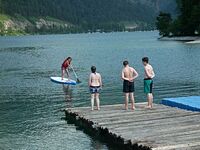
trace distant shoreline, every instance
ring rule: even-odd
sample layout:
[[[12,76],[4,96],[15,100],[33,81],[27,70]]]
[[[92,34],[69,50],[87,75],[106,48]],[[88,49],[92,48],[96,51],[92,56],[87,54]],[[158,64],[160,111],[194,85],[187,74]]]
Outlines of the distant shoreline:
[[[142,30],[128,31],[129,30],[121,31],[116,31],[112,30],[114,31],[105,32],[101,31],[103,32],[95,31],[97,32],[82,32],[68,33],[27,33],[19,34],[11,35],[13,34],[9,35],[5,34],[7,35],[0,35],[0,37],[14,36],[18,37],[16,36],[21,36],[34,35],[32,36],[37,35],[52,35],[67,34],[93,34],[98,33],[102,34],[107,33],[124,33],[139,32],[153,32],[158,30]]]
[[[158,38],[159,40],[164,41],[178,41],[189,42],[187,43],[191,42],[189,43],[194,42],[199,42],[200,44],[200,36],[181,36],[177,37],[162,37]]]

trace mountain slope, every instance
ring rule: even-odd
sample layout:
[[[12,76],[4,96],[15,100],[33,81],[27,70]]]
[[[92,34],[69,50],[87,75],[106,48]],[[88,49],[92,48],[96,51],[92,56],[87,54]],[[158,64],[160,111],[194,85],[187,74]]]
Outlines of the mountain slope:
[[[7,27],[7,28],[20,30],[31,33],[47,33],[51,32],[55,33],[62,32],[60,33],[73,32],[86,32],[91,31],[91,32],[99,30],[106,32],[113,31],[134,30],[153,29],[155,28],[154,23],[156,17],[158,13],[162,8],[159,0],[31,0],[0,0],[0,13],[9,16],[10,20],[16,25],[15,27],[11,26]],[[20,28],[19,22],[27,22],[23,29]],[[40,26],[37,25],[39,21]],[[168,0],[171,1],[176,1],[174,0]]]

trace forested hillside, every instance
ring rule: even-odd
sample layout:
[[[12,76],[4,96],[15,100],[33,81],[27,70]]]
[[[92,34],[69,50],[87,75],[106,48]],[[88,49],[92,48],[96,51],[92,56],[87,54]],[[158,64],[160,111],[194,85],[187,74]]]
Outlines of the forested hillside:
[[[0,0],[0,14],[4,14],[2,18],[6,18],[11,22],[6,24],[6,30],[14,30],[11,28],[18,28],[18,30],[22,30],[29,33],[50,33],[48,32],[57,33],[80,32],[89,32],[100,31],[107,32],[112,31],[135,30],[139,30],[156,29],[154,24],[156,16],[160,10],[161,6],[165,6],[165,8],[175,8],[175,6],[167,3],[168,0],[162,0],[166,2],[164,2],[157,0]],[[1,21],[0,30],[3,31]],[[172,3],[176,0],[170,0]],[[24,28],[20,28],[21,24]],[[23,26],[21,22],[24,22]],[[163,5],[164,3],[168,5]]]
[[[165,36],[199,36],[200,34],[200,0],[177,0],[177,5],[180,13],[177,18],[174,19],[172,18],[170,13],[162,12],[161,12],[157,18],[157,22],[156,25],[160,32],[160,35]]]

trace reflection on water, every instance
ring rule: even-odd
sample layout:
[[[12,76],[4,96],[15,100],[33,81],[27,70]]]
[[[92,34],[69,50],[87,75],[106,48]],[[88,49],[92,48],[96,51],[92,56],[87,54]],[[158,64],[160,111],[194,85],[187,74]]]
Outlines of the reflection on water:
[[[81,131],[77,130],[75,126],[68,124],[59,118],[64,117],[64,113],[60,111],[67,107],[86,106],[90,106],[90,96],[87,83],[90,72],[90,68],[93,64],[97,67],[97,71],[101,73],[104,85],[101,95],[101,104],[114,104],[123,102],[122,83],[120,76],[123,60],[128,59],[131,66],[135,67],[139,74],[138,78],[135,82],[135,92],[136,102],[142,102],[146,101],[146,97],[143,91],[143,78],[144,70],[141,62],[141,58],[148,55],[156,73],[154,81],[154,87],[155,102],[159,103],[162,98],[193,95],[200,95],[200,71],[199,67],[200,63],[200,45],[188,45],[181,42],[169,41],[157,41],[158,32],[134,32],[132,33],[84,34],[55,35],[10,37],[0,37],[0,139],[0,149],[46,149],[53,150],[57,149],[61,150],[94,149],[105,150],[109,148],[106,145],[93,139]],[[82,83],[75,86],[65,86],[51,82],[49,76],[60,76],[60,66],[62,62],[67,56],[73,56],[73,65],[80,78]]]
[[[44,49],[43,47],[10,47],[6,48],[0,48],[0,52],[4,52],[9,53],[7,52],[13,53],[17,53],[23,55],[29,54],[33,56],[38,57],[40,56],[40,51]]]
[[[42,47],[9,47],[5,48],[0,48],[0,51],[3,52],[18,52],[16,53],[25,52],[32,52],[36,50],[40,50],[45,48]]]
[[[66,103],[66,108],[70,108],[73,107],[72,96],[72,89],[70,89],[70,85],[64,85],[63,83],[63,90]]]

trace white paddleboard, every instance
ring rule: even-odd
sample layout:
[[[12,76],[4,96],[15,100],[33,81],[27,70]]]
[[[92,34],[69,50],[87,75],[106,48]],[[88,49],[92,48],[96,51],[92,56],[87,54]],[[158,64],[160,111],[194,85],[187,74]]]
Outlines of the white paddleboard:
[[[50,77],[51,81],[57,83],[62,84],[75,85],[78,83],[74,80],[69,79],[67,78],[63,78],[63,81],[61,77]]]

